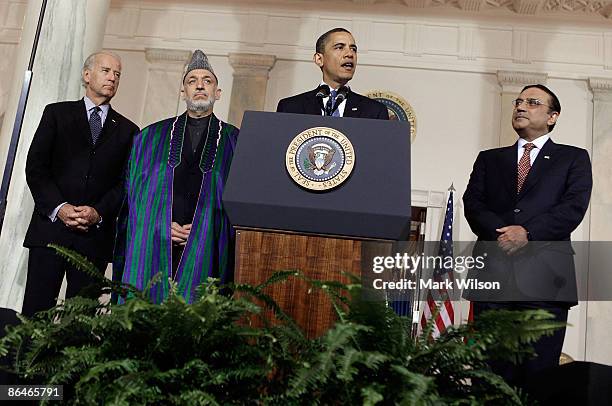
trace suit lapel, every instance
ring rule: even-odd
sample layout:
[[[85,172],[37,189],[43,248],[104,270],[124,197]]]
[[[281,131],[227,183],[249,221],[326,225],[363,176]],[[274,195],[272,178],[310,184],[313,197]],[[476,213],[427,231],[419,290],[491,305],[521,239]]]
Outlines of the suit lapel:
[[[321,107],[320,103],[316,96],[317,89],[313,90],[313,91],[306,93],[306,97],[304,98],[304,102],[303,109],[307,114],[316,115],[322,115]]]
[[[105,121],[103,127],[100,137],[96,143],[95,148],[97,148],[106,142],[110,138],[111,138],[117,128],[118,124],[118,117],[116,112],[109,105],[109,110]]]
[[[517,176],[517,142],[514,145],[507,147],[500,152],[500,164],[502,180],[508,191],[510,197],[516,198],[517,184],[518,183]]]
[[[87,113],[84,101],[82,98],[80,101],[75,102],[76,107],[75,112],[74,121],[77,135],[82,142],[90,147],[92,146],[92,141],[91,130],[89,125]]]
[[[346,102],[343,117],[353,117],[357,118],[361,116],[361,113],[359,103],[357,97],[354,96],[352,91],[349,91]]]
[[[522,189],[518,196],[519,199],[528,192],[533,186],[537,184],[542,175],[548,171],[554,164],[556,157],[554,153],[556,149],[556,145],[550,138],[543,146],[529,172],[526,178]]]

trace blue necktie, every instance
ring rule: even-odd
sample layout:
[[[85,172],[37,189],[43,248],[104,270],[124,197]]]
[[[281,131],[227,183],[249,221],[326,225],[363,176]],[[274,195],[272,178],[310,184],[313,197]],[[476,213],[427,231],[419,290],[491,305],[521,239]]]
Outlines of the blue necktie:
[[[89,122],[93,145],[95,146],[101,134],[102,130],[102,121],[99,113],[101,110],[101,108],[97,106],[92,109],[90,117]]]
[[[331,91],[330,95],[326,104],[326,115],[334,117],[340,117],[339,109],[338,108],[334,109],[332,114],[332,110],[335,106],[335,102],[337,94],[337,90],[331,90]]]

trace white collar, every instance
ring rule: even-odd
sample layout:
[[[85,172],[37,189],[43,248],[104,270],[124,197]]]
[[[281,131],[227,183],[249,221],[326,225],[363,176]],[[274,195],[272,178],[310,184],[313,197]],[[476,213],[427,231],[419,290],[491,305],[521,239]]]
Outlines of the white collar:
[[[93,101],[86,96],[84,96],[84,100],[87,113],[88,112],[90,112],[96,105]],[[100,109],[102,110],[104,114],[107,114],[109,110],[110,106],[108,103],[104,103],[106,104],[99,105]]]
[[[530,142],[535,145],[535,147],[541,150],[544,145],[550,138],[550,132],[546,134],[541,136]],[[519,149],[523,148],[525,144],[529,142],[522,138],[519,138],[518,143],[518,147]]]
[[[333,90],[337,91],[339,89],[337,88],[335,89],[333,88],[329,85],[323,81],[321,81],[319,86],[323,85],[327,85],[331,90]],[[345,86],[346,88],[350,90],[350,86],[346,85]]]

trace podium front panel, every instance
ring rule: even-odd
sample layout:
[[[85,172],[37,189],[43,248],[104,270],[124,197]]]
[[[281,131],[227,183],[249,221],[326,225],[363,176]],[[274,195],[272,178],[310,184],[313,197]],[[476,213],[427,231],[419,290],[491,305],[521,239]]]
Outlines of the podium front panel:
[[[408,122],[347,118],[340,118],[282,113],[246,112],[244,118],[223,198],[224,204],[232,223],[239,226],[333,235],[399,240],[407,237],[410,227],[411,200],[410,167],[410,132]],[[329,127],[341,132],[349,138],[355,150],[355,163],[353,171],[346,181],[334,189],[316,192],[308,190],[295,183],[288,173],[285,162],[287,150],[292,140],[301,132],[314,127]]]

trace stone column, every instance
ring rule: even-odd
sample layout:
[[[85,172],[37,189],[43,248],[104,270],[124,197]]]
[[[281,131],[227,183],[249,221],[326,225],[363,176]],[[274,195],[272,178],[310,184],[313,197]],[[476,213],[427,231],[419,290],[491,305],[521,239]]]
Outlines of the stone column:
[[[2,127],[3,121],[5,113],[6,107],[6,102],[8,94],[8,92],[0,83],[0,130]]]
[[[513,109],[511,102],[516,98],[524,86],[530,84],[545,84],[547,80],[547,74],[529,72],[507,71],[498,71],[496,76],[501,87],[501,105],[499,146],[505,146],[513,144],[517,138],[516,133],[512,127],[511,121]]]
[[[45,105],[56,101],[81,98],[83,91],[80,81],[83,61],[91,53],[101,49],[110,0],[48,0],[47,7],[33,70],[33,77],[8,196],[8,204],[0,241],[0,306],[20,310],[26,281],[27,251],[22,245],[34,206],[33,201],[25,180],[25,163],[28,150]],[[4,168],[13,125],[7,125],[14,120],[24,75],[30,56],[42,0],[30,0],[27,6],[20,44],[16,53],[15,68],[0,140],[0,167]]]
[[[610,264],[612,260],[612,226],[612,167],[612,124],[610,120],[612,116],[612,80],[608,78],[589,78],[588,82],[593,95],[593,140],[591,153],[593,176],[593,188],[590,205],[590,248],[588,283],[589,295],[595,295],[600,299],[606,299],[611,301],[592,301],[587,303],[586,360],[607,364],[612,364],[612,349],[600,343],[612,341],[612,331],[609,326],[612,325],[612,276],[609,271]]]
[[[150,63],[148,70],[148,75],[146,87],[145,99],[141,116],[141,122],[143,127],[163,119],[176,115],[180,99],[181,80],[185,63],[191,55],[191,51],[153,48],[147,48],[145,51],[146,60]]]
[[[275,62],[276,58],[272,55],[268,55],[241,53],[229,53],[229,63],[234,68],[232,91],[228,119],[230,123],[240,127],[244,111],[249,110],[264,110],[267,85],[269,73]]]

